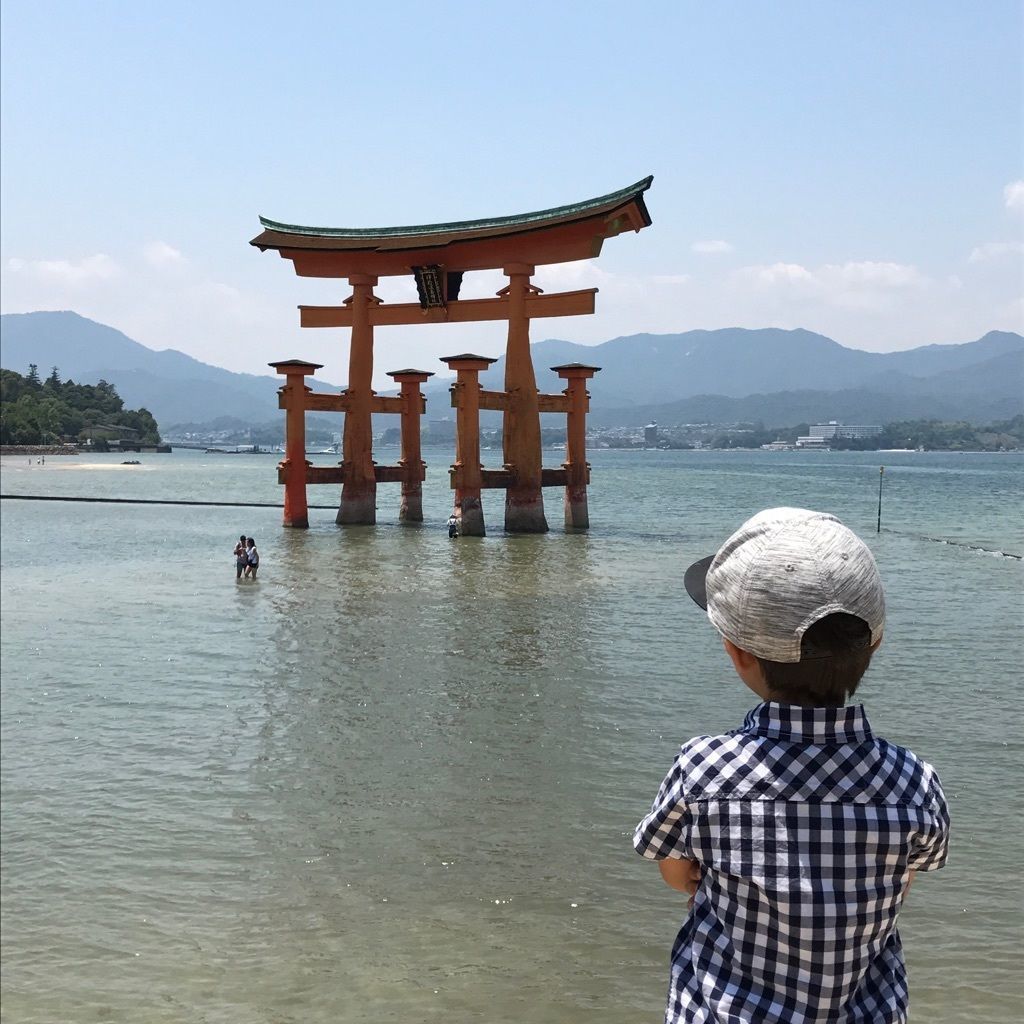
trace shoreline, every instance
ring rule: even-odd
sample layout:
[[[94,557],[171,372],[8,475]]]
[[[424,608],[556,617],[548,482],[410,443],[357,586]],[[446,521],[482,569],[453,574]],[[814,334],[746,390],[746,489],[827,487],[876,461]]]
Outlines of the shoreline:
[[[82,454],[83,450],[73,445],[39,445],[0,445],[0,456],[59,455],[75,455]]]

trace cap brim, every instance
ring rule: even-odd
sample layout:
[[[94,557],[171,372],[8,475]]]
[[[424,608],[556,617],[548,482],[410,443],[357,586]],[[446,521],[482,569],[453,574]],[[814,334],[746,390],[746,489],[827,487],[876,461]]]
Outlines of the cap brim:
[[[684,586],[688,594],[697,605],[703,609],[707,609],[706,575],[716,555],[712,554],[692,564],[686,571],[684,575]]]

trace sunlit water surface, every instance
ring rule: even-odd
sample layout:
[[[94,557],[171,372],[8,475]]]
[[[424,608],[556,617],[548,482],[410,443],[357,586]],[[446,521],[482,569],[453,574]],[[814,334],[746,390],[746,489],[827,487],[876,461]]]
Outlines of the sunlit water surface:
[[[952,806],[954,835],[948,869],[919,880],[900,922],[908,951],[914,1019],[931,1022],[1018,1021],[1021,1002],[1021,562],[958,544],[1024,554],[1020,455],[594,452],[590,535],[561,533],[561,493],[548,491],[549,536],[504,537],[498,493],[485,495],[490,537],[447,540],[446,451],[431,451],[423,528],[398,526],[396,486],[379,488],[379,526],[338,530],[329,511],[313,511],[310,531],[282,531],[277,510],[2,502],[3,1021],[150,1022],[522,1021],[589,1022],[661,1019],[669,948],[686,908],[628,841],[681,740],[738,725],[753,699],[731,674],[713,630],[681,591],[681,572],[757,509],[782,503],[828,509],[865,535],[878,558],[890,595],[887,638],[861,690],[876,731],[911,747],[937,765]],[[272,456],[141,455],[142,467],[120,467],[118,457],[3,461],[3,492],[278,502]],[[235,584],[231,548],[241,531],[256,536],[263,557],[259,582]],[[886,461],[884,524],[894,532],[875,533],[879,461]],[[334,487],[313,490],[315,503],[336,501]]]

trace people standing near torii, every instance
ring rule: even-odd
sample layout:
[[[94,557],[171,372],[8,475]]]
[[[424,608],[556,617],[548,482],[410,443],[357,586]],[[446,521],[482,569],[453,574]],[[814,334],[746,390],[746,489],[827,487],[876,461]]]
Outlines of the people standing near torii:
[[[246,535],[240,535],[239,539],[235,546],[233,554],[236,562],[236,579],[241,579],[248,565],[248,558],[246,544]]]

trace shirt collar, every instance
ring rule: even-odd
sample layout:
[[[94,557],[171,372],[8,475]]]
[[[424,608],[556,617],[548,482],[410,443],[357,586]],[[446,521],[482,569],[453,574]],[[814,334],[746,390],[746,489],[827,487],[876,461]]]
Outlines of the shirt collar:
[[[745,718],[742,731],[754,735],[796,743],[825,744],[857,744],[872,740],[872,733],[862,704],[838,708],[826,707],[811,708],[775,702],[764,702],[752,709]]]

